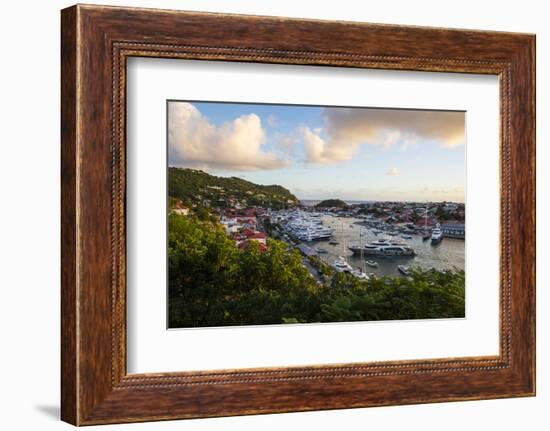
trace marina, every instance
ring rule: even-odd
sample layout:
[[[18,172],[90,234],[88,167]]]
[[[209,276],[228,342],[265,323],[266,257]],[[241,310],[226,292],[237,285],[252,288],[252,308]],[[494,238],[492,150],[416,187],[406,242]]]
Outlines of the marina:
[[[364,269],[369,266],[369,274],[377,276],[402,276],[407,274],[410,268],[419,267],[423,269],[449,270],[454,268],[465,270],[465,253],[464,240],[444,237],[440,228],[436,227],[427,235],[425,231],[403,234],[392,227],[383,229],[366,226],[363,218],[355,217],[348,217],[322,213],[312,213],[296,211],[287,213],[282,218],[284,229],[298,244],[303,243],[323,261],[339,272],[349,272],[361,278],[369,278]]]

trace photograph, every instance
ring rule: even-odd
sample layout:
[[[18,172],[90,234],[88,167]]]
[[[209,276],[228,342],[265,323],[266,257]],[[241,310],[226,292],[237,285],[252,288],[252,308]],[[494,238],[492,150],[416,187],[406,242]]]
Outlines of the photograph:
[[[521,429],[525,422],[544,423],[549,399],[536,390],[550,381],[538,367],[546,327],[536,284],[544,286],[544,245],[550,243],[536,217],[544,220],[547,194],[535,198],[550,171],[536,168],[541,156],[535,143],[549,111],[535,88],[545,86],[544,55],[550,32],[543,6],[533,0],[500,8],[478,1],[449,10],[432,0],[424,7],[406,1],[315,5],[293,1],[257,2],[250,7],[201,1],[176,11],[173,4],[147,1],[140,5],[118,0],[105,5],[35,2],[33,12],[13,1],[5,6],[10,65],[4,98],[14,117],[5,122],[5,174],[7,255],[6,312],[2,312],[11,355],[5,355],[10,405],[4,428],[48,430],[91,425],[157,429],[227,429],[252,430],[365,428],[440,430],[443,420],[457,430],[476,428],[481,417],[502,431]]]
[[[168,328],[182,328],[460,318],[465,318],[465,202],[466,172],[465,111],[326,106],[167,100],[167,208]]]

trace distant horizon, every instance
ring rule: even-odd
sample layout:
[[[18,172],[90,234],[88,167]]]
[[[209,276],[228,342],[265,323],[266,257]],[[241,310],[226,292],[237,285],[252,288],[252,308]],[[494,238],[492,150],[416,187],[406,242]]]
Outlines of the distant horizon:
[[[447,202],[464,203],[466,171],[465,160],[465,112],[428,110],[377,108],[356,108],[242,103],[169,101],[167,106],[168,124],[168,162],[170,166],[202,170],[212,175],[239,178],[261,185],[281,184],[299,199],[324,200],[326,196],[337,196],[344,201]]]
[[[300,202],[305,202],[309,203],[316,202],[321,202],[327,200],[338,199],[343,201],[348,204],[353,205],[353,204],[372,203],[416,203],[430,204],[433,203],[441,203],[464,204],[464,202],[457,202],[448,200],[446,201],[427,201],[429,202],[421,201],[413,201],[405,200],[407,201],[385,200],[361,200],[345,199],[341,199],[337,197],[330,197],[323,199],[300,199],[299,197]]]
[[[358,203],[373,203],[384,202],[407,203],[440,203],[444,202],[460,204],[466,204],[462,201],[444,200],[406,200],[384,199],[362,199],[344,198],[327,194],[327,197],[317,198],[303,198],[293,193],[291,189],[287,188],[284,184],[276,184],[272,183],[268,184],[254,183],[256,184],[266,186],[281,186],[290,191],[301,202],[307,201],[308,202],[319,202],[332,199],[339,199],[349,204]],[[249,181],[251,180],[234,175],[221,175],[218,173],[213,174],[208,172],[203,169],[199,169],[176,166],[169,166],[169,168],[184,169],[189,169],[197,171],[201,171],[209,175],[228,178],[238,178]]]

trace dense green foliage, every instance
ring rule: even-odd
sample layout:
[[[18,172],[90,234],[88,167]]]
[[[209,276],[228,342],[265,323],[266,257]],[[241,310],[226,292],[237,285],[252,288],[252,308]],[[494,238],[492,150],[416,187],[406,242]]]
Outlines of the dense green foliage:
[[[204,326],[281,323],[283,318],[299,316],[306,321],[313,320],[320,305],[310,301],[318,287],[307,270],[301,263],[301,257],[297,251],[288,252],[286,243],[274,240],[269,241],[269,250],[261,254],[254,242],[244,250],[239,250],[218,225],[208,222],[202,222],[195,218],[172,214],[169,218],[169,319],[171,327]]]
[[[309,256],[308,259],[309,263],[317,270],[318,274],[326,279],[327,279],[331,278],[334,274],[335,270],[327,264],[320,258],[317,256]]]
[[[338,199],[328,199],[322,201],[315,205],[315,207],[320,208],[331,208],[335,207],[344,209],[348,208],[348,204],[342,200]]]
[[[197,204],[220,207],[231,207],[237,203],[243,207],[262,206],[277,209],[298,204],[299,200],[284,187],[277,185],[260,185],[235,177],[217,177],[198,170],[170,167],[168,175],[168,193],[170,197],[179,199],[189,206]]]
[[[287,243],[270,239],[267,252],[262,253],[253,245],[242,251],[228,238],[220,225],[207,219],[203,221],[195,216],[187,217],[171,214],[169,218],[169,327],[188,327],[292,323],[464,317],[464,271],[425,271],[414,269],[409,277],[384,277],[362,281],[348,274],[338,273],[334,275],[322,268],[321,262],[314,262],[324,273],[325,283],[318,283],[302,264],[302,258],[296,250],[289,250]]]

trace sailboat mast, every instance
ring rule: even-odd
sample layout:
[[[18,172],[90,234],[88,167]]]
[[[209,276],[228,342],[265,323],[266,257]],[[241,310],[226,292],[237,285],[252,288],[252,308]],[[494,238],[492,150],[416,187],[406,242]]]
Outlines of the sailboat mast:
[[[341,253],[340,253],[343,258],[344,255],[344,251],[345,247],[344,242],[345,244],[344,233],[343,224],[343,220],[341,220],[341,235],[342,239],[341,248]]]
[[[424,230],[426,234],[427,231],[427,220],[428,208],[426,204],[425,213],[425,228]]]
[[[359,240],[360,252],[361,270],[364,274],[366,268],[365,268],[364,264],[363,255],[363,251],[362,234],[362,230],[360,227],[359,231],[360,241]]]

